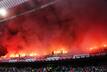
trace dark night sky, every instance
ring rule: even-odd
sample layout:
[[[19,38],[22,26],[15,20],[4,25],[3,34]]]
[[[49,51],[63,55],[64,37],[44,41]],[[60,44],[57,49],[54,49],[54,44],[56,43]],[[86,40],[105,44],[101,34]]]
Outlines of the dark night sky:
[[[40,10],[27,15],[21,16],[9,21],[5,22],[0,26],[0,39],[1,45],[5,46],[8,50],[8,54],[28,53],[28,54],[37,52],[35,53],[42,55],[43,54],[47,54],[55,50],[58,50],[63,49],[68,51],[72,53],[72,54],[77,53],[87,52],[90,47],[101,46],[105,44],[107,44],[107,1],[105,0],[59,0],[54,4],[50,6]]]

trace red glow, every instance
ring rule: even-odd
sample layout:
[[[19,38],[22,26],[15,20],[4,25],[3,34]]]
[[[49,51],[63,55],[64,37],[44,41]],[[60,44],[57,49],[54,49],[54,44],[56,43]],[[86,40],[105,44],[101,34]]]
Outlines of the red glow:
[[[7,55],[4,57],[17,57],[22,56],[20,57],[27,56],[40,56],[50,54],[54,51],[55,54],[62,53],[69,53],[73,54],[78,53],[88,53],[91,51],[97,50],[99,48],[103,47],[107,47],[107,21],[105,15],[103,15],[104,13],[107,14],[107,12],[102,10],[102,9],[106,10],[103,8],[102,7],[104,6],[97,6],[97,2],[92,2],[94,1],[88,2],[85,3],[91,3],[89,4],[82,4],[85,2],[81,1],[77,1],[73,0],[74,3],[71,3],[71,5],[69,0],[61,0],[56,3],[56,4],[38,11],[33,13],[22,16],[20,16],[12,20],[9,20],[0,25],[0,44],[6,47],[8,51]],[[100,12],[99,9],[99,8],[101,8]],[[91,0],[87,0],[85,1],[89,1]],[[16,10],[17,11],[20,9]]]
[[[62,49],[58,49],[57,51],[54,51],[54,54],[65,54],[69,52],[63,48],[60,48]]]
[[[101,52],[106,49],[107,49],[107,45],[105,43],[104,45],[95,47],[91,47],[89,50],[89,53],[96,53],[94,52],[98,53],[96,52]]]

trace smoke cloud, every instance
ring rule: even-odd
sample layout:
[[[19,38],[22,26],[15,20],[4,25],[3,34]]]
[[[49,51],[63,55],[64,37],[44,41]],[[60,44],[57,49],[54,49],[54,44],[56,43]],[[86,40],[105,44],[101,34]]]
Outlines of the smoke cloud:
[[[68,51],[73,54],[78,53],[84,53],[88,51],[88,48],[96,46],[100,46],[104,44],[107,44],[107,21],[107,4],[106,0],[64,0],[59,0],[54,4],[50,6],[32,13],[22,16],[20,16],[12,20],[6,21],[7,22],[2,22],[0,26],[0,43],[7,48],[8,52],[8,54],[15,54],[26,53],[24,54],[36,53],[40,55],[48,54],[52,52],[53,51],[63,49]]]

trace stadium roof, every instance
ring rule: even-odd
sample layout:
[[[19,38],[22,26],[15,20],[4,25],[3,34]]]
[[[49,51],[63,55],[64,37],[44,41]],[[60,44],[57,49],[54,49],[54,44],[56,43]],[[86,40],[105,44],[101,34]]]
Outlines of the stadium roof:
[[[6,9],[14,7],[28,1],[29,0],[4,0],[0,1],[0,8],[6,8]]]

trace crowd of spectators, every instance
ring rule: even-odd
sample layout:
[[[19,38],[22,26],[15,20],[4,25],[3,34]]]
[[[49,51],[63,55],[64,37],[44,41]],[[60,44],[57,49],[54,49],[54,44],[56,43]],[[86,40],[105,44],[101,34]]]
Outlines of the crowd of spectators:
[[[29,67],[23,68],[11,67],[0,67],[0,72],[34,72],[31,70],[33,69]]]
[[[107,72],[107,66],[106,65],[94,66],[78,67],[72,67],[69,65],[67,66],[50,66],[38,68],[26,67],[22,68],[14,67],[0,67],[0,72]]]

